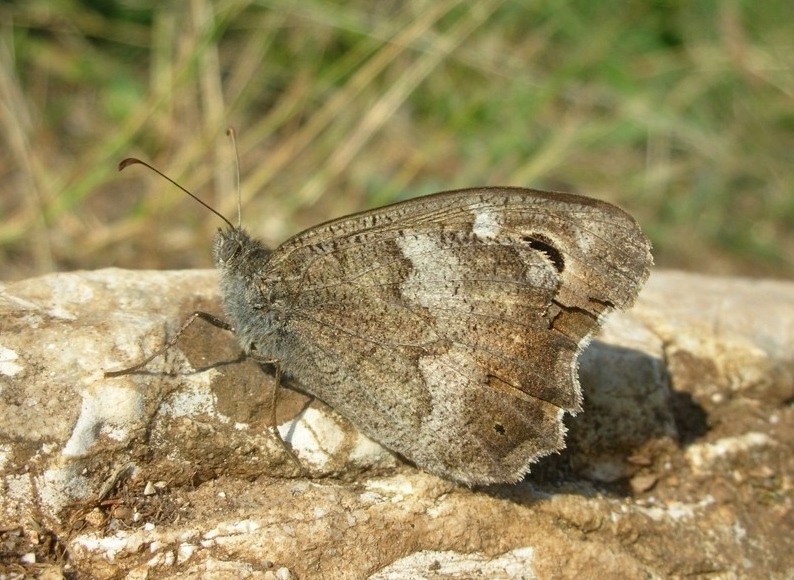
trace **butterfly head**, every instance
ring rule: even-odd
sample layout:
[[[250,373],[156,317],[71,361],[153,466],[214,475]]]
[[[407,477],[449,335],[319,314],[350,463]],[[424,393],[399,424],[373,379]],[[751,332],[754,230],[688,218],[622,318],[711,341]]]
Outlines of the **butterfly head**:
[[[259,270],[268,257],[270,252],[262,243],[254,239],[244,230],[238,227],[219,229],[213,245],[213,256],[216,267],[228,274],[239,274],[245,276],[251,276],[255,270]]]

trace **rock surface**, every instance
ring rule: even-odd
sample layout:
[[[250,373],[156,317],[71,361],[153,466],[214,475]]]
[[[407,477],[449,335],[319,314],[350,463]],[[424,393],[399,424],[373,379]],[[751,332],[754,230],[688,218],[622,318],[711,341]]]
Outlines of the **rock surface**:
[[[243,359],[233,337],[200,321],[190,326],[175,346],[134,374],[105,379],[103,371],[127,367],[155,351],[195,309],[220,314],[214,271],[144,272],[108,270],[53,275],[0,286],[0,576],[33,575],[44,578],[468,578],[647,577],[786,578],[794,567],[794,407],[794,284],[654,272],[632,312],[613,314],[600,336],[581,357],[580,375],[585,393],[585,412],[569,419],[568,449],[539,463],[521,484],[470,489],[428,475],[392,456],[323,404],[283,388],[278,392],[276,419],[280,433],[299,459],[300,469],[270,428],[274,382],[270,370]]]

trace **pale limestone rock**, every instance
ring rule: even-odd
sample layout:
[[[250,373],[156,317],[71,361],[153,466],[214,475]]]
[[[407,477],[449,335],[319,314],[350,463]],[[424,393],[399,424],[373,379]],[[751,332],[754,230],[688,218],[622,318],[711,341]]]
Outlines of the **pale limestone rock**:
[[[158,348],[194,309],[220,313],[215,272],[141,272],[107,270],[53,275],[0,286],[0,540],[19,556],[19,565],[55,572],[72,570],[95,578],[247,577],[251,578],[456,577],[503,569],[506,578],[607,577],[641,578],[715,574],[727,577],[785,577],[794,566],[793,513],[794,285],[780,282],[704,277],[674,272],[654,272],[631,313],[616,313],[579,362],[585,397],[584,413],[569,419],[568,450],[538,462],[524,483],[471,490],[418,471],[387,452],[321,403],[282,389],[277,402],[279,433],[292,446],[305,472],[301,474],[270,429],[273,378],[252,362],[239,360],[240,349],[229,334],[197,321],[175,347],[134,375],[108,379],[102,373],[132,364]],[[69,559],[57,561],[54,546],[67,551]]]

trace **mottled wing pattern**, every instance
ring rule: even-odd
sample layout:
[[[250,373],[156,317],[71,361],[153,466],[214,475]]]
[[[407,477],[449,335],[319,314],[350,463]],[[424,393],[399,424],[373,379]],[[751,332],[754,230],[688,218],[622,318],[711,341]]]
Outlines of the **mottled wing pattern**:
[[[259,283],[287,347],[279,355],[281,366],[311,392],[357,424],[364,432],[427,470],[471,484],[518,480],[528,471],[530,462],[563,446],[562,414],[581,409],[581,393],[576,374],[576,358],[609,309],[629,307],[648,275],[651,247],[632,217],[612,205],[579,196],[509,188],[485,188],[442,193],[331,221],[295,236],[274,251]]]

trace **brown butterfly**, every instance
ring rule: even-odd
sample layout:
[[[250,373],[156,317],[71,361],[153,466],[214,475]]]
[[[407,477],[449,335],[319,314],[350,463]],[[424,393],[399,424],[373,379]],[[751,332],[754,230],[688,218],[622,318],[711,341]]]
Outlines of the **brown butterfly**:
[[[581,411],[582,396],[577,377],[577,357],[612,309],[630,307],[648,276],[652,261],[649,242],[631,216],[611,204],[575,195],[516,188],[476,188],[440,193],[333,220],[302,232],[271,251],[232,223],[217,235],[213,254],[221,275],[221,291],[228,324],[215,320],[236,333],[243,348],[258,360],[272,362],[306,391],[330,405],[372,438],[426,470],[469,485],[519,481],[538,458],[564,447],[563,414]]]

